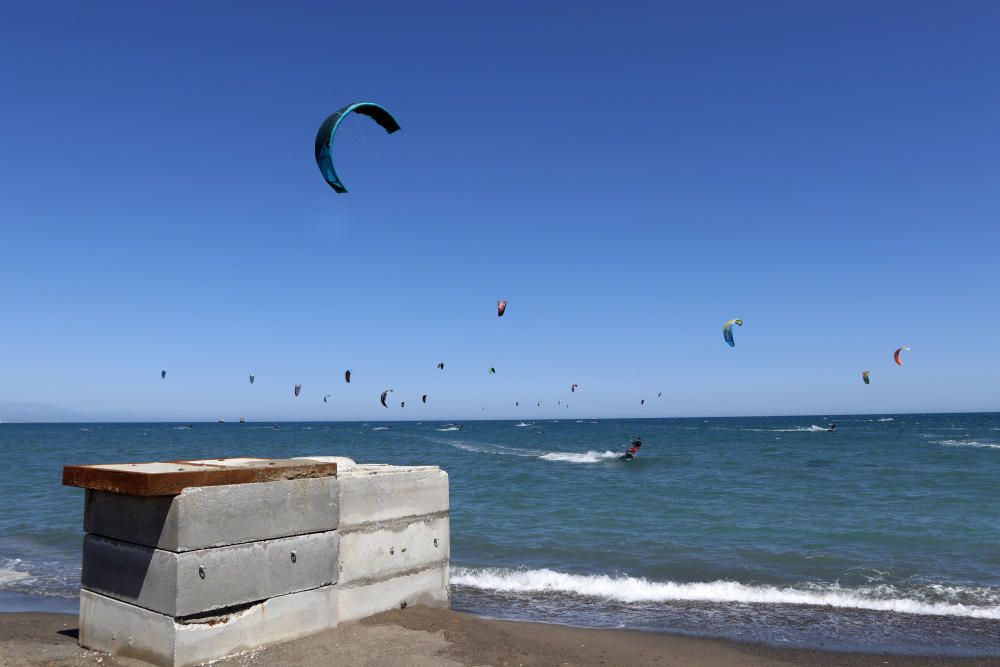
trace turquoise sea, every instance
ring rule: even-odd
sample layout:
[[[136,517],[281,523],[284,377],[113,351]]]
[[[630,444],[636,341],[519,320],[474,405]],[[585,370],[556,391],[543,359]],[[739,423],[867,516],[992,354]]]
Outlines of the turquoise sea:
[[[0,424],[0,447],[5,465],[0,480],[0,609],[74,610],[79,583],[83,493],[59,484],[63,464],[244,456],[346,455],[360,462],[440,465],[451,474],[453,607],[485,616],[727,637],[784,645],[911,653],[1000,655],[1000,414],[941,414],[638,420],[472,421],[459,425],[414,422],[235,424]],[[645,442],[639,458],[627,464],[616,458],[636,434]]]

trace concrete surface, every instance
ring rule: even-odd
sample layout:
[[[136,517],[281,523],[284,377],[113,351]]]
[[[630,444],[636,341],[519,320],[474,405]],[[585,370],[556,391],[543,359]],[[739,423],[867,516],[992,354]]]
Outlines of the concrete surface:
[[[167,616],[88,591],[81,591],[81,617],[79,641],[82,646],[107,652],[113,655],[135,658],[157,665],[176,667],[194,665],[274,643],[289,641],[334,628],[337,624],[337,591],[335,585],[276,597],[240,610],[195,622],[178,622]]]
[[[375,523],[340,531],[340,559],[339,582],[345,584],[359,579],[391,577],[398,572],[407,571],[450,558],[450,538],[449,519],[447,512],[415,518]]]
[[[176,553],[87,534],[84,541],[82,583],[83,588],[173,617],[183,617],[334,583],[337,579],[339,537],[336,530],[232,546]]]
[[[448,588],[449,574],[449,564],[445,561],[432,564],[426,568],[399,574],[391,578],[379,580],[361,580],[348,584],[338,584],[339,594],[338,617],[340,621],[360,619],[384,611],[403,608],[414,605],[424,605],[430,607],[448,607],[450,600]]]
[[[345,528],[363,524],[444,512],[449,509],[448,474],[436,467],[404,467],[377,465],[357,465],[348,471],[338,475],[340,486],[340,527]]]
[[[84,528],[86,532],[171,551],[187,551],[336,529],[339,515],[339,491],[336,477],[324,477],[259,483],[187,488],[180,495],[147,497],[88,490],[85,499]]]

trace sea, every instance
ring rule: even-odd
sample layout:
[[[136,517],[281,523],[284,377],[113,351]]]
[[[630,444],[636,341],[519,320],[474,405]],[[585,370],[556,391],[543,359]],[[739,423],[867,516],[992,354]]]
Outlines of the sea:
[[[486,617],[728,638],[784,646],[911,654],[1000,656],[1000,413],[652,419],[578,419],[505,421],[234,424],[194,423],[0,424],[0,610],[77,611],[80,575],[83,491],[60,485],[63,464],[165,460],[237,456],[278,457],[342,454],[360,462],[440,465],[451,476],[452,608]],[[633,461],[618,458],[637,435],[644,443]]]

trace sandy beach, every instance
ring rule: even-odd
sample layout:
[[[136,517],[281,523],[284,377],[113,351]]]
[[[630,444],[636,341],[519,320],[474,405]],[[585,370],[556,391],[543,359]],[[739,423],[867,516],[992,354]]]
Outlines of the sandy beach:
[[[413,607],[405,610],[388,612],[305,639],[255,650],[214,663],[227,666],[294,665],[414,666],[419,667],[580,665],[585,666],[687,665],[708,667],[742,665],[767,666],[796,665],[854,666],[950,665],[997,666],[1000,660],[993,658],[963,658],[923,657],[785,649],[722,640],[619,630],[603,630],[485,619],[447,610]],[[77,617],[63,614],[0,613],[0,665],[143,665],[136,660],[118,659],[77,646]]]

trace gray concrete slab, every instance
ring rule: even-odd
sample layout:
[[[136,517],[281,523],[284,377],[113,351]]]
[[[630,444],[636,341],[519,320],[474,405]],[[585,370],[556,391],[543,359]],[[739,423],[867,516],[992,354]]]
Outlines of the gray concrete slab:
[[[425,568],[380,580],[365,580],[348,584],[338,584],[339,594],[338,618],[340,622],[364,618],[380,612],[416,604],[446,608],[450,603],[448,584],[449,580],[449,566],[447,562],[440,562]]]
[[[357,465],[338,477],[340,492],[340,527],[349,527],[363,524],[444,512],[449,509],[448,474],[437,467],[403,467],[365,464]]]
[[[339,514],[339,494],[337,478],[325,477],[259,483],[187,488],[180,495],[147,497],[88,490],[85,499],[84,528],[86,532],[171,551],[188,551],[337,529]]]
[[[450,555],[450,527],[448,514],[441,513],[417,518],[367,524],[362,527],[341,530],[339,583],[346,584],[359,579],[386,578],[398,572],[411,571],[422,566],[448,559]]]
[[[119,656],[135,658],[166,667],[188,667],[263,646],[297,639],[333,628],[337,625],[338,592],[334,585],[277,597],[235,612],[194,622],[180,623],[167,616],[86,590],[81,591],[80,645]]]
[[[82,577],[83,588],[173,617],[182,617],[332,584],[337,580],[339,537],[336,530],[231,546],[177,553],[87,534],[84,541]]]

